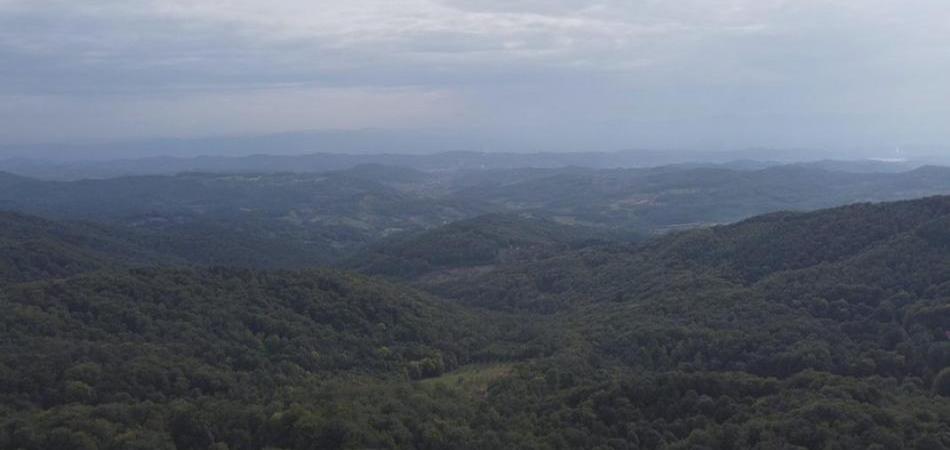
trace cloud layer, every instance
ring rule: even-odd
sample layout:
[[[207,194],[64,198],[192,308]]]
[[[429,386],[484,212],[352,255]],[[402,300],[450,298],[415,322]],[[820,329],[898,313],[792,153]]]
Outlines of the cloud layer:
[[[532,0],[276,0],[0,0],[0,122],[0,141],[15,142],[273,132],[299,129],[362,128],[441,128],[521,140],[526,147],[547,148],[805,146],[863,147],[914,143],[945,144],[950,134],[944,125],[950,118],[950,6],[940,0],[628,0],[624,1]]]

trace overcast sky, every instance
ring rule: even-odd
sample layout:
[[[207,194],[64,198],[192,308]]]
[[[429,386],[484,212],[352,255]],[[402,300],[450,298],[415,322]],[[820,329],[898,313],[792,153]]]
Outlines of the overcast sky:
[[[300,130],[392,129],[431,130],[523,142],[526,149],[715,148],[769,147],[852,148],[948,144],[950,133],[950,2],[941,0],[645,0],[0,0],[0,143],[52,142],[252,134]]]

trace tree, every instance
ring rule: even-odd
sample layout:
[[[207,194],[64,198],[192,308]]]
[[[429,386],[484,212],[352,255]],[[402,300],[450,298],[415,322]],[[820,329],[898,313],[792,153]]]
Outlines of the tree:
[[[943,396],[950,397],[950,366],[940,371],[936,377],[935,376],[933,387],[936,394]]]

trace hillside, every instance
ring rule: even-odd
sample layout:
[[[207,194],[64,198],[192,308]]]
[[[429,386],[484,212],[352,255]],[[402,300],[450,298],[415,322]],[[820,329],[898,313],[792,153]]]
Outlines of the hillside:
[[[551,394],[533,394],[519,399],[516,386],[501,401],[516,402],[519,416],[546,430],[552,422],[561,427],[578,427],[569,414],[588,414],[574,445],[590,448],[591,434],[621,440],[637,439],[646,448],[783,448],[862,447],[886,441],[885,448],[922,447],[945,448],[950,442],[950,404],[938,396],[950,394],[950,233],[950,196],[895,203],[862,204],[811,213],[777,213],[726,226],[680,233],[625,247],[586,248],[465,282],[456,292],[442,292],[470,305],[544,313],[562,319],[578,349],[568,352],[544,368],[562,377],[569,366],[571,383],[585,386],[554,395],[570,413],[546,412],[534,419],[527,419],[552,404]],[[619,370],[630,375],[607,375]],[[822,431],[803,434],[802,429]]]
[[[808,213],[783,212],[760,216],[734,224],[671,234],[640,243],[597,246],[561,253],[550,258],[509,267],[503,272],[485,274],[481,279],[444,287],[443,295],[460,298],[479,306],[533,308],[543,304],[546,310],[611,299],[617,295],[630,296],[635,292],[657,292],[664,288],[681,289],[691,284],[708,282],[750,287],[763,278],[779,273],[814,267],[824,267],[836,262],[857,261],[857,256],[876,250],[881,246],[907,242],[920,243],[921,230],[939,229],[939,224],[950,211],[948,197],[933,197],[928,199],[882,204],[859,204]],[[936,252],[935,258],[941,257],[940,247],[921,244],[923,252],[911,253],[922,257]],[[893,253],[904,251],[894,248]],[[519,305],[523,301],[532,305]]]
[[[408,184],[420,189],[427,185],[411,171],[390,171],[388,178],[381,176],[379,168],[359,167],[348,172],[316,175],[273,174],[267,175],[223,175],[191,174],[57,182],[34,180],[6,175],[0,181],[0,209],[58,219],[93,221],[126,228],[143,235],[149,235],[152,242],[200,263],[217,264],[227,263],[253,267],[304,267],[326,264],[371,241],[391,233],[425,228],[463,217],[468,213],[404,190]],[[245,252],[235,246],[245,246]]]
[[[297,268],[321,265],[332,259],[333,251],[315,245],[302,248],[291,239],[268,234],[247,224],[235,230],[223,224],[200,220],[184,223],[152,223],[146,226],[125,226],[92,222],[52,220],[15,213],[0,212],[0,281],[19,282],[61,277],[100,270],[127,267],[158,266],[221,266],[259,268]]]
[[[159,252],[148,246],[137,243],[117,230],[106,226],[88,223],[63,223],[19,214],[0,212],[0,283],[13,283],[65,277],[82,273],[127,266],[157,264],[170,265],[184,263],[181,259]]]
[[[302,404],[313,410],[328,407],[321,392],[328,384],[365,378],[367,387],[381,382],[434,377],[468,362],[520,358],[534,346],[522,331],[505,347],[505,335],[481,324],[476,328],[473,315],[449,304],[400,287],[353,275],[323,271],[269,273],[227,269],[199,270],[139,269],[18,285],[0,290],[0,433],[0,448],[93,448],[104,439],[108,448],[206,448],[212,440],[256,446],[306,436],[333,439],[334,430],[307,423],[282,423],[278,416],[299,414]],[[290,426],[294,434],[281,435],[275,427]],[[202,423],[215,427],[214,434],[197,429]]]
[[[104,269],[90,274],[0,286],[0,448],[165,448],[169,449],[448,448],[726,449],[739,448],[948,448],[950,435],[950,196],[892,203],[859,204],[807,213],[773,213],[728,225],[668,234],[644,241],[558,246],[573,240],[562,225],[507,216],[487,216],[413,236],[382,258],[438,258],[465,242],[477,249],[487,242],[486,258],[499,258],[493,250],[513,243],[540,251],[504,262],[504,268],[437,284],[417,284],[444,298],[363,276],[329,271],[276,272],[232,269]]]
[[[490,214],[456,222],[429,230],[385,239],[372,245],[349,260],[346,266],[360,272],[408,279],[453,277],[464,273],[491,270],[497,266],[543,259],[571,249],[616,240],[625,242],[636,238],[633,234],[581,226],[572,226],[533,217],[511,214]]]
[[[668,231],[705,225],[729,223],[763,213],[784,210],[812,210],[857,202],[902,200],[930,195],[950,193],[950,169],[941,167],[923,167],[912,171],[896,173],[853,173],[828,171],[817,167],[777,166],[756,170],[735,170],[720,168],[663,167],[646,169],[578,170],[566,171],[509,182],[469,186],[453,195],[460,200],[483,200],[499,207],[528,211],[573,223],[632,228],[648,231]]]
[[[160,245],[174,247],[171,252],[202,264],[232,263],[247,267],[297,268],[338,263],[392,236],[410,236],[458,221],[489,214],[518,215],[574,226],[644,234],[655,234],[737,221],[759,214],[781,210],[810,210],[862,201],[887,201],[950,193],[950,168],[924,167],[909,172],[887,173],[853,173],[828,171],[819,167],[781,166],[743,170],[720,167],[671,166],[645,169],[588,169],[573,167],[550,169],[465,170],[430,172],[376,165],[361,165],[344,170],[319,173],[189,173],[167,176],[143,176],[61,182],[36,180],[5,174],[0,176],[0,209],[64,220],[85,220],[128,228],[140,233],[177,236],[169,239],[156,238]],[[230,248],[238,242],[246,249]]]

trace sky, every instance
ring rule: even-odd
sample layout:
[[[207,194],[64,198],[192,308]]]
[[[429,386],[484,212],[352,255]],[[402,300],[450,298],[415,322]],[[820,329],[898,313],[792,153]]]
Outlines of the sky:
[[[386,130],[435,132],[531,150],[606,150],[630,148],[733,149],[754,147],[852,149],[947,145],[950,135],[950,2],[939,0],[267,0],[0,0],[0,144],[65,143],[268,134],[309,130]]]

